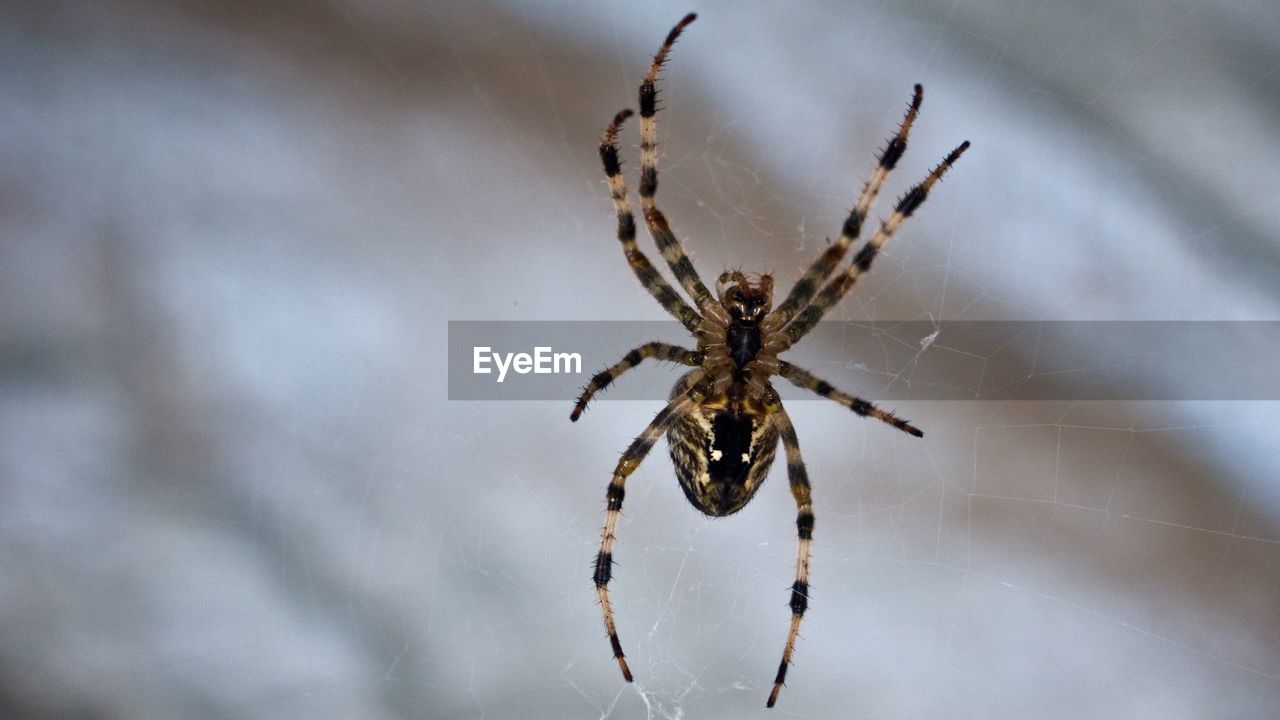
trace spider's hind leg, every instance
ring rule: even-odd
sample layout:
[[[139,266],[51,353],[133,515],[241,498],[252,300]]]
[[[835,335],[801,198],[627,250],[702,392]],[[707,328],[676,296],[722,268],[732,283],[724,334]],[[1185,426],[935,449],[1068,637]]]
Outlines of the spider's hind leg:
[[[786,452],[788,477],[790,488],[797,505],[797,521],[798,543],[796,574],[789,605],[792,611],[792,618],[782,657],[772,689],[767,702],[767,707],[773,707],[784,683],[801,622],[807,609],[809,597],[808,573],[814,520],[808,476],[801,454],[796,432],[785,410],[779,405],[771,416],[778,430]]]
[[[625,480],[640,464],[660,437],[675,423],[680,420],[695,402],[695,391],[691,391],[672,400],[630,445],[618,462],[607,490],[607,511],[593,576],[599,601],[602,607],[606,631],[615,657],[626,680],[631,683],[633,678],[625,659],[618,636],[607,587],[611,578],[612,552],[618,520],[625,494]],[[700,371],[694,371],[693,375],[700,376]],[[698,377],[694,377],[691,382],[697,382]]]

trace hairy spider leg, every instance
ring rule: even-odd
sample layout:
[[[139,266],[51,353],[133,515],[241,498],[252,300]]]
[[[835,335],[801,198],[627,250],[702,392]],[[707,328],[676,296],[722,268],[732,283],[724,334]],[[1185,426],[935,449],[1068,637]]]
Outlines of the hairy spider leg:
[[[877,167],[862,189],[843,225],[839,238],[814,260],[809,268],[797,282],[787,297],[765,322],[766,330],[775,330],[783,327],[802,309],[810,302],[821,284],[831,275],[845,255],[852,243],[860,236],[862,225],[882,186],[906,150],[909,133],[922,103],[922,85],[915,84],[913,97],[894,137],[890,139],[878,159]]]
[[[605,389],[620,376],[647,358],[655,358],[695,367],[703,362],[703,353],[666,343],[654,341],[647,343],[632,350],[625,355],[622,360],[593,376],[580,395],[570,416],[571,421],[576,422],[594,395]]]
[[[969,142],[965,141],[946,156],[942,162],[932,170],[925,180],[909,190],[898,202],[893,213],[881,223],[875,235],[863,245],[855,255],[847,269],[829,282],[812,302],[783,331],[785,338],[778,352],[792,346],[807,334],[813,328],[826,312],[840,302],[862,275],[868,272],[879,251],[905,221],[926,199],[931,188],[969,147]]]
[[[657,93],[655,83],[660,70],[665,63],[670,50],[684,29],[697,18],[695,13],[689,13],[673,28],[654,57],[639,89],[641,152],[641,178],[639,188],[641,207],[649,231],[674,275],[701,313],[721,312],[717,302],[701,279],[669,225],[665,216],[657,207],[655,198],[658,181],[656,127]]]
[[[621,244],[626,258],[634,273],[644,287],[658,302],[666,310],[692,332],[697,332],[701,318],[660,274],[636,244],[636,228],[623,175],[617,147],[617,135],[623,122],[633,114],[631,110],[625,109],[617,114],[606,130],[602,138],[599,151],[609,185],[617,219],[617,237]]]
[[[790,604],[792,612],[791,622],[778,671],[766,705],[771,708],[776,702],[787,673],[801,622],[808,606],[809,594],[808,575],[814,519],[808,476],[801,454],[797,435],[788,415],[780,403],[771,416],[778,430],[786,452],[788,478],[791,491],[797,505],[797,521],[798,545],[795,580],[792,589]]]
[[[923,432],[906,421],[897,417],[891,412],[880,409],[867,400],[840,391],[826,381],[816,377],[807,371],[786,361],[779,360],[779,374],[797,386],[811,391],[825,398],[831,399],[860,416],[875,418],[913,436],[923,437]]]
[[[656,442],[696,401],[690,394],[682,394],[664,407],[628,448],[618,462],[606,493],[607,511],[593,577],[604,616],[605,627],[614,655],[626,680],[631,683],[633,678],[626,661],[618,636],[607,587],[611,577],[612,553],[617,525],[625,493],[625,479],[638,467]]]

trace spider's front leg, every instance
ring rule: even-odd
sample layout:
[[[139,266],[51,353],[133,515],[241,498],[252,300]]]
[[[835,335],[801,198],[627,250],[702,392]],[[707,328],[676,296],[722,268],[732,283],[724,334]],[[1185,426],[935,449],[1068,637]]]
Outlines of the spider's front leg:
[[[845,271],[832,279],[789,325],[777,332],[771,332],[768,344],[775,353],[779,353],[794,345],[810,331],[828,311],[840,302],[862,275],[869,271],[873,262],[884,245],[904,222],[924,203],[930,190],[970,146],[969,141],[964,141],[947,155],[922,182],[913,187],[898,201],[892,214],[881,223],[875,235],[860,248]]]
[[[912,100],[895,136],[889,141],[879,158],[876,169],[861,191],[843,225],[839,238],[820,255],[795,285],[788,296],[766,320],[766,330],[772,331],[783,327],[810,302],[822,283],[829,277],[843,258],[851,245],[860,236],[862,225],[884,182],[905,152],[910,130],[918,114],[922,101],[922,86],[916,83]]]
[[[612,552],[617,524],[625,493],[625,480],[640,464],[660,437],[688,412],[705,393],[700,386],[701,374],[696,370],[688,385],[692,389],[671,401],[630,445],[618,462],[607,490],[607,511],[593,577],[604,617],[605,628],[615,657],[626,680],[631,683],[633,678],[628,666],[618,637],[607,587],[611,578]]]
[[[786,676],[800,625],[807,608],[809,596],[808,574],[814,518],[811,499],[810,486],[795,430],[785,410],[775,396],[776,408],[772,410],[771,417],[780,435],[786,452],[788,477],[790,488],[797,505],[797,521],[798,543],[796,574],[790,601],[792,618],[782,657],[774,683],[766,705],[771,708],[775,705]]]
[[[670,32],[654,58],[642,82],[639,92],[641,149],[641,178],[639,188],[641,207],[648,230],[679,283],[693,300],[699,312],[727,321],[727,317],[698,274],[671,228],[665,216],[656,206],[656,194],[658,182],[656,117],[657,105],[656,79],[672,47],[684,29],[696,19],[696,14],[690,12]]]
[[[636,241],[636,227],[627,192],[617,146],[617,136],[624,121],[633,113],[627,108],[617,114],[602,136],[599,152],[610,189],[617,221],[617,236],[629,265],[642,285],[660,305],[676,318],[691,332],[696,332],[700,322],[700,315],[689,306],[667,282],[638,247]]]

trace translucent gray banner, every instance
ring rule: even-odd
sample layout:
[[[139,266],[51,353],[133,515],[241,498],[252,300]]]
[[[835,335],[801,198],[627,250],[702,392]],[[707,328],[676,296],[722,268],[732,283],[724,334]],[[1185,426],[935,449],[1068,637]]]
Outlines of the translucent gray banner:
[[[1275,368],[1280,357],[1280,321],[911,321],[907,322],[825,322],[783,357],[848,391],[876,400],[1280,400]],[[660,340],[693,348],[692,339],[674,321],[450,321],[448,329],[448,378],[449,400],[573,400],[591,376],[646,341]],[[620,378],[599,400],[662,400],[685,368],[650,359]],[[814,398],[778,377],[773,382],[786,399]]]

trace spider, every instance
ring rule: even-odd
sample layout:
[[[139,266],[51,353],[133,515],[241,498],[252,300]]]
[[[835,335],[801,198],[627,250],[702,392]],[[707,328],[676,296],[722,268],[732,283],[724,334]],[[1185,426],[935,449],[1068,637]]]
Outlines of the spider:
[[[593,376],[579,397],[569,419],[577,421],[593,396],[646,358],[666,360],[694,368],[677,381],[667,403],[619,459],[606,492],[607,511],[593,577],[611,648],[626,681],[633,681],[618,636],[607,587],[611,577],[615,534],[625,493],[625,482],[665,433],[676,476],[690,504],[708,516],[723,517],[741,510],[754,496],[772,464],[779,438],[785,448],[789,485],[797,506],[798,555],[790,599],[791,623],[767,706],[773,708],[785,679],[799,628],[809,600],[808,568],[814,524],[810,486],[794,427],[769,379],[775,375],[838,403],[860,416],[874,418],[916,437],[924,436],[918,428],[863,399],[847,394],[778,356],[800,341],[869,269],[884,244],[927,197],[930,190],[968,147],[967,141],[959,145],[917,185],[910,189],[842,271],[835,272],[856,239],[883,183],[903,154],[922,101],[922,87],[917,83],[907,111],[844,222],[839,238],[817,257],[779,306],[773,309],[773,278],[768,274],[749,276],[735,270],[719,275],[714,296],[703,283],[656,203],[657,176],[655,81],[674,43],[697,15],[690,13],[673,27],[653,59],[639,89],[641,151],[640,202],[646,226],[672,273],[692,300],[692,306],[675,291],[636,245],[636,226],[620,164],[616,137],[632,110],[621,110],[605,130],[599,149],[616,213],[617,236],[631,269],[648,292],[695,337],[695,350],[656,341],[631,350],[616,364]]]

